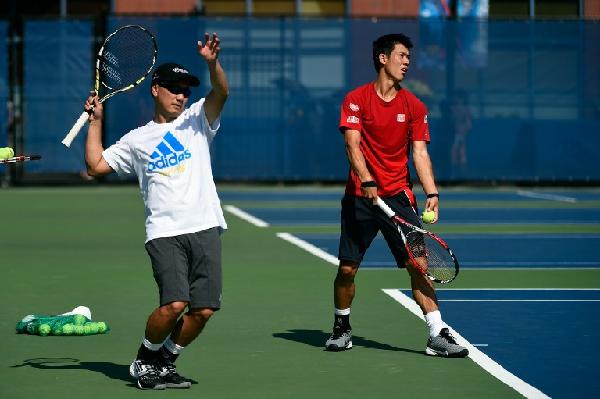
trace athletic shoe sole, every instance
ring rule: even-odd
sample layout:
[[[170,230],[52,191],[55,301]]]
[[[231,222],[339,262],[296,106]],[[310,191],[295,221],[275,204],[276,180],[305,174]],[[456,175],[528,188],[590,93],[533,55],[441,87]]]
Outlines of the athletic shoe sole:
[[[171,383],[166,383],[166,388],[173,389],[189,389],[191,386],[191,382],[187,381],[186,382],[177,384]]]
[[[350,350],[352,347],[352,343],[351,341],[347,343],[346,346],[340,347],[336,345],[332,345],[326,346],[326,351],[339,352],[339,351]]]
[[[462,358],[468,356],[468,351],[467,349],[461,350],[463,351],[453,353],[449,353],[446,351],[436,351],[428,347],[427,347],[425,351],[426,354],[432,356],[436,356],[452,358]]]
[[[151,388],[149,387],[142,387],[139,380],[138,379],[136,384],[139,389],[144,390],[164,390],[168,387],[164,384],[158,384]]]

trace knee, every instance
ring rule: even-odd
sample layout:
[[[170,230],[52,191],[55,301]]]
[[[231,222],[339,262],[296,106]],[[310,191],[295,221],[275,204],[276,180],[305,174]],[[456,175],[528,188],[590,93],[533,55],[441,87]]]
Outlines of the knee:
[[[213,309],[207,308],[203,308],[199,309],[193,309],[188,312],[187,315],[188,316],[193,318],[200,322],[205,322],[209,320],[215,312]]]
[[[340,265],[340,266],[337,273],[336,280],[341,283],[350,284],[354,282],[354,278],[356,274],[357,270],[357,268],[352,266],[346,265]]]
[[[175,301],[162,306],[161,305],[161,310],[163,314],[176,318],[180,316],[185,310],[187,306],[187,302],[177,301]]]

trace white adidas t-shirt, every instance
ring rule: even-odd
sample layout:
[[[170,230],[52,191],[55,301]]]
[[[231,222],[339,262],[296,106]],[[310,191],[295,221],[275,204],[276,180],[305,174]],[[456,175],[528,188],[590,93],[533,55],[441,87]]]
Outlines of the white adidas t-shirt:
[[[126,134],[117,142],[103,152],[103,156],[112,169],[120,175],[137,175],[145,207],[146,242],[159,237],[167,237],[196,232],[218,226],[223,229],[227,228],[213,179],[209,149],[209,145],[217,132],[221,119],[216,120],[211,128],[206,117],[203,105],[204,99],[194,103],[172,122],[159,124],[153,121]]]

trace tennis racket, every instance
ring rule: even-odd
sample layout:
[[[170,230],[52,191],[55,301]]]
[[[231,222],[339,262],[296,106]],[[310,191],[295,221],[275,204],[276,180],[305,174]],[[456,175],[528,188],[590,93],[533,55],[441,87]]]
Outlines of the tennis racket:
[[[41,155],[28,155],[30,156],[24,155],[20,155],[22,156],[15,156],[10,158],[4,159],[0,159],[0,163],[14,163],[28,161],[40,160],[42,158]]]
[[[438,283],[445,284],[454,280],[459,272],[459,264],[455,256],[445,241],[434,234],[412,224],[408,222],[396,214],[381,198],[377,198],[377,204],[391,220],[395,225],[402,239],[412,265],[431,280]],[[408,229],[408,234],[403,231]]]
[[[94,92],[100,97],[100,104],[118,93],[129,90],[141,83],[153,68],[158,50],[154,36],[146,29],[137,25],[127,25],[116,30],[107,37],[99,51],[96,61],[96,68]],[[84,111],[62,141],[65,146],[69,147],[89,117],[88,112]]]

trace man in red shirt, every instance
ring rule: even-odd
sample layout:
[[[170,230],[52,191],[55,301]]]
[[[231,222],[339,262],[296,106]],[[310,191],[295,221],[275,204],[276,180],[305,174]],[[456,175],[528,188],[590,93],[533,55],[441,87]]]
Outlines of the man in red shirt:
[[[334,284],[335,315],[333,333],[326,343],[326,350],[338,351],[352,348],[351,329],[349,320],[350,310],[355,291],[354,279],[364,255],[377,233],[381,231],[396,260],[398,267],[405,267],[410,274],[413,297],[423,312],[430,331],[426,349],[426,354],[449,357],[464,357],[468,355],[467,349],[457,344],[442,320],[432,282],[410,264],[402,242],[392,222],[374,203],[378,196],[383,197],[393,210],[408,221],[416,225],[420,224],[408,166],[409,153],[412,152],[414,166],[427,198],[425,209],[435,212],[434,223],[438,218],[439,196],[427,147],[430,140],[427,118],[427,108],[418,98],[400,85],[408,70],[412,45],[410,38],[402,34],[388,34],[377,39],[373,44],[373,59],[377,75],[376,80],[353,90],[347,94],[341,108],[340,129],[344,137],[350,170],[341,212],[341,232],[338,257],[340,261]]]

